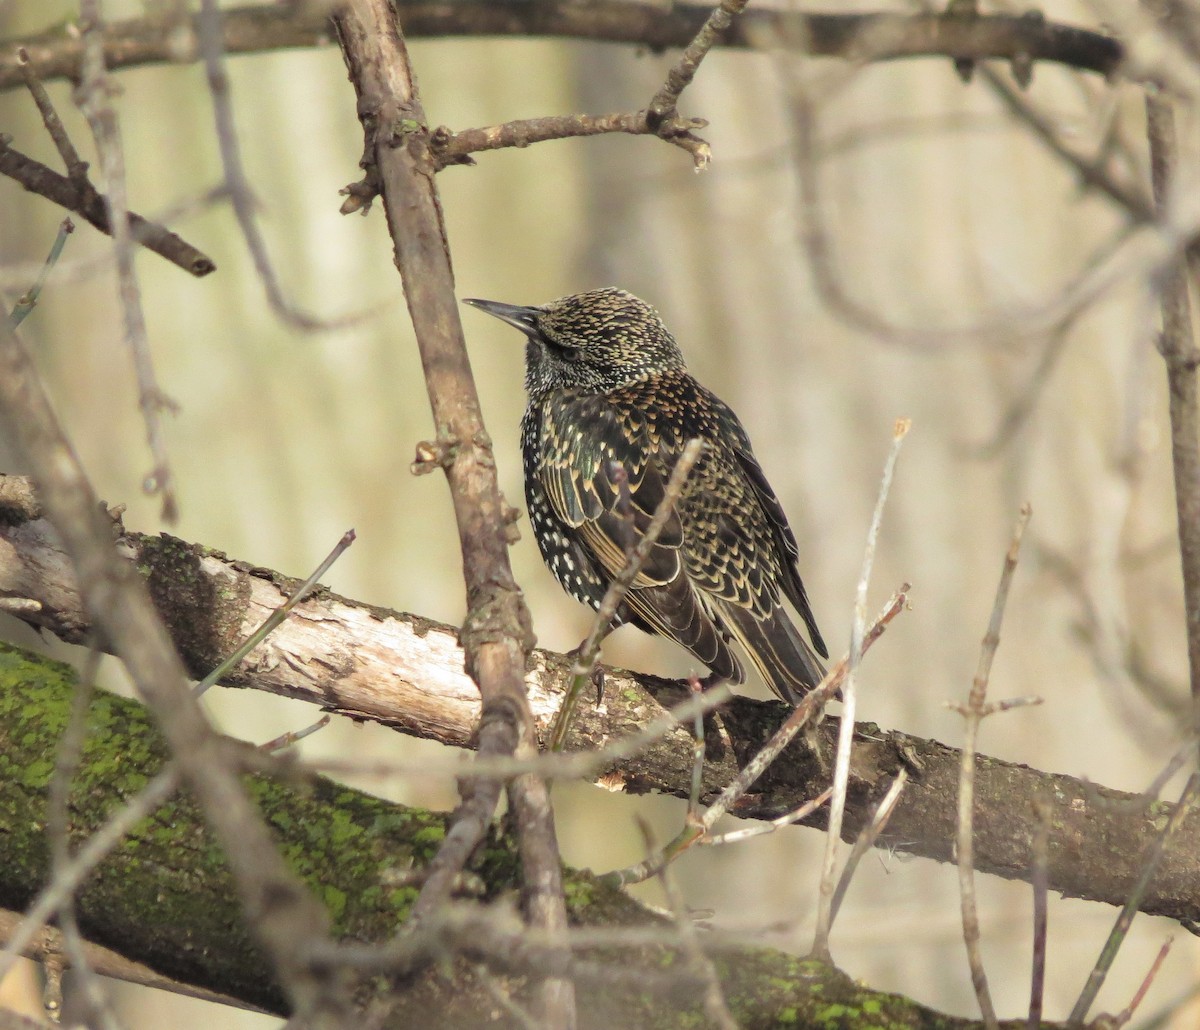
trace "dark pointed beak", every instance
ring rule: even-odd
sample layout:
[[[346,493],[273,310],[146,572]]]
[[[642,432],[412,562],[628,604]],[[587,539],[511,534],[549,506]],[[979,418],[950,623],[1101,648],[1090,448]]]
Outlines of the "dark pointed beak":
[[[462,302],[484,311],[511,325],[530,337],[535,337],[538,333],[536,319],[539,308],[508,304],[502,302],[471,298],[464,298]]]

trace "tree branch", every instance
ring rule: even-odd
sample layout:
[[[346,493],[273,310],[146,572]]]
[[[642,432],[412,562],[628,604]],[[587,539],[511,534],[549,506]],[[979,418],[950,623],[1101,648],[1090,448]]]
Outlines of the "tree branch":
[[[679,1028],[698,1025],[704,1014],[703,984],[679,929],[585,872],[564,869],[572,901],[568,943],[522,926],[499,906],[452,901],[426,931],[393,940],[395,926],[409,921],[420,878],[446,828],[446,817],[389,803],[322,778],[309,776],[296,790],[256,774],[246,784],[307,887],[327,900],[333,916],[333,934],[343,942],[328,957],[368,972],[423,965],[412,956],[431,955],[441,958],[387,999],[397,1005],[382,1026],[387,1030],[428,1025],[433,1012],[442,1026],[520,1027],[515,1017],[497,1017],[495,1000],[482,982],[479,966],[504,976],[512,997],[526,1006],[538,969],[566,966],[579,983],[583,1027]],[[151,963],[158,974],[282,1015],[288,1007],[245,926],[231,877],[194,801],[182,795],[154,812],[96,871],[76,897],[81,927],[89,939],[135,961]],[[46,715],[69,709],[75,675],[58,664],[0,644],[0,815],[6,828],[0,872],[0,908],[22,908],[50,874],[42,827],[60,722]],[[832,967],[811,963],[719,933],[696,934],[694,942],[710,960],[731,1014],[741,1027],[814,1026],[827,1022],[830,1008],[864,1013],[870,1026],[978,1030],[979,1022],[940,1015],[900,996],[871,991]],[[80,841],[161,768],[169,753],[143,705],[99,691],[89,712],[89,726],[120,727],[120,733],[95,733],[86,741],[70,802],[73,838]],[[489,898],[512,894],[520,880],[513,842],[494,834],[472,872]],[[367,1007],[389,988],[366,979],[356,1002]],[[117,962],[104,971],[126,975]],[[13,923],[0,917],[0,936]],[[224,740],[225,750],[245,748]]]
[[[63,435],[27,352],[4,320],[0,318],[0,421],[34,471],[42,500],[78,576],[80,599],[102,635],[122,659],[140,694],[148,700],[171,744],[185,780],[202,803],[234,870],[247,913],[298,1009],[318,1027],[335,1024],[346,1006],[336,975],[317,976],[307,962],[305,942],[319,939],[326,930],[326,911],[293,877],[232,771],[222,760],[218,739],[187,686],[185,672],[162,623],[152,607],[146,588],[113,548],[112,527],[99,508],[97,500],[72,448]]]
[[[766,42],[813,55],[880,60],[940,56],[972,61],[991,59],[1049,61],[1108,76],[1117,73],[1123,58],[1122,44],[1103,34],[1030,16],[985,15],[809,14],[752,7],[717,37],[717,46],[741,48],[760,47]],[[666,7],[623,0],[601,0],[583,5],[562,0],[537,3],[464,3],[404,2],[397,4],[405,33],[411,37],[468,36],[550,36],[646,46],[655,51],[688,46],[712,11],[708,6],[682,4]],[[235,7],[222,12],[225,52],[237,54],[328,45],[333,41],[329,21],[316,4]],[[105,44],[106,65],[112,70],[154,63],[186,63],[200,60],[198,15],[183,19],[135,18],[109,24]],[[20,41],[28,51],[31,65],[42,80],[77,77],[83,47],[69,24]],[[22,84],[15,43],[0,45],[0,90]],[[863,54],[864,39],[871,48]]]
[[[0,173],[20,183],[27,191],[40,195],[67,210],[77,214],[101,232],[111,236],[111,224],[103,196],[86,180],[78,183],[12,148],[10,136],[0,133]],[[130,211],[128,218],[130,236],[133,241],[158,254],[196,277],[202,277],[214,271],[216,267],[212,259],[163,226]]]
[[[479,711],[478,691],[465,674],[456,630],[437,622],[365,605],[323,591],[305,602],[224,683],[271,691],[460,747],[469,747]],[[977,871],[1028,882],[1041,820],[1032,801],[1044,800],[1053,821],[1046,884],[1062,894],[1121,905],[1139,874],[1138,857],[1157,833],[1172,806],[1079,780],[979,755],[976,762],[975,858]],[[290,593],[294,580],[168,536],[126,534],[119,545],[142,575],[192,674],[205,673]],[[953,861],[960,750],[865,723],[857,727],[843,837],[852,842],[901,766],[917,769],[878,845],[946,862]],[[64,554],[46,520],[36,518],[19,477],[0,477],[0,498],[16,496],[13,506],[0,511],[0,596],[30,603],[15,606],[18,617],[76,644],[85,640],[90,627]],[[601,706],[582,705],[566,746],[572,751],[600,750],[633,735],[690,695],[686,684],[609,668]],[[710,729],[701,796],[709,804],[757,753],[790,712],[778,704],[736,697],[720,710],[727,738]],[[693,736],[688,726],[678,726],[635,755],[616,759],[593,775],[607,787],[633,793],[659,791],[688,798],[693,764]],[[793,744],[733,813],[747,819],[775,819],[826,789],[828,776],[802,744]],[[1141,905],[1144,912],[1200,921],[1200,818],[1188,819]],[[571,679],[570,659],[535,648],[525,674],[538,731],[546,733]],[[821,726],[832,748],[839,722],[831,717]],[[804,822],[824,828],[824,814],[818,811]]]
[[[405,41],[389,0],[358,0],[336,11],[333,18],[358,101],[357,109],[366,140],[362,162],[367,182],[383,197],[389,231],[420,353],[430,402],[458,526],[468,609],[462,637],[465,667],[478,686],[482,706],[476,734],[480,756],[536,755],[536,732],[524,682],[526,658],[534,640],[529,614],[510,570],[505,528],[510,520],[500,493],[490,439],[486,431],[462,332],[450,256],[435,177],[436,164]],[[553,817],[545,784],[535,772],[516,777],[507,784],[518,824],[530,922],[551,933],[565,929],[566,915]],[[469,782],[459,813],[413,911],[418,922],[437,912],[496,809],[502,779],[485,777]],[[548,1028],[567,1030],[575,1025],[571,982],[550,977],[543,985],[543,1017]]]

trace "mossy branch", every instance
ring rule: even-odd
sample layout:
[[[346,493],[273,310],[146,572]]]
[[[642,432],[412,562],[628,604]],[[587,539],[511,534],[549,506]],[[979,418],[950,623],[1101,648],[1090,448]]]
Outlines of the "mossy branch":
[[[76,898],[79,921],[87,937],[183,982],[197,984],[273,1012],[284,1012],[284,1001],[242,920],[232,877],[195,804],[183,793],[164,805],[98,868]],[[337,939],[358,943],[388,942],[400,928],[417,894],[420,873],[443,837],[445,816],[386,802],[319,777],[290,785],[257,774],[244,780],[294,870],[327,906]],[[575,939],[571,951],[584,1027],[636,1026],[645,1028],[697,1026],[703,1012],[696,975],[672,925],[582,871],[563,870]],[[0,908],[22,909],[45,883],[50,861],[43,825],[56,747],[69,710],[75,675],[67,666],[0,644]],[[729,1005],[740,1025],[759,1027],[815,1025],[835,1007],[840,1016],[831,1026],[978,1027],[977,1022],[940,1016],[900,996],[870,991],[833,968],[711,934],[702,939],[716,966]],[[151,779],[169,757],[143,705],[99,692],[90,710],[88,739],[70,799],[71,835],[76,841],[95,831],[109,813]],[[475,932],[475,943],[464,942],[402,990],[388,1026],[494,1026],[495,999],[480,978],[483,968],[520,998],[525,987],[520,948],[492,955],[486,935]],[[471,866],[476,898],[467,917],[503,940],[505,899],[519,889],[518,860],[508,838],[493,832]],[[372,1001],[376,980],[364,977],[357,999],[364,1005]],[[530,956],[537,955],[537,939],[525,942]]]

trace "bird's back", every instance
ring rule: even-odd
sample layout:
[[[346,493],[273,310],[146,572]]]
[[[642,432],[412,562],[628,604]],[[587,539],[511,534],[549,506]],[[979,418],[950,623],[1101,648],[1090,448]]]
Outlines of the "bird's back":
[[[747,435],[733,411],[682,369],[669,369],[600,394],[561,389],[532,399],[522,427],[530,519],[547,565],[570,594],[596,608],[610,579],[626,562],[617,526],[601,517],[613,509],[621,488],[611,483],[613,466],[620,465],[634,509],[647,521],[661,500],[664,485],[689,439],[701,438],[707,445],[685,484],[653,559],[657,564],[630,595],[624,618],[690,646],[680,635],[704,636],[702,659],[727,678],[741,681],[741,667],[725,643],[731,636],[741,639],[780,696],[796,698],[821,671],[780,606],[785,596],[797,607],[822,655],[826,653],[795,565],[796,545],[790,527],[753,454]],[[686,628],[678,633],[659,608],[682,605],[699,609],[672,616]],[[697,632],[697,617],[713,624],[718,640]],[[666,597],[673,564],[683,574],[671,598]],[[799,668],[786,692],[779,682],[789,666]],[[777,639],[774,648],[757,639],[763,627]],[[757,652],[781,651],[776,660]],[[686,582],[690,597],[678,596]]]

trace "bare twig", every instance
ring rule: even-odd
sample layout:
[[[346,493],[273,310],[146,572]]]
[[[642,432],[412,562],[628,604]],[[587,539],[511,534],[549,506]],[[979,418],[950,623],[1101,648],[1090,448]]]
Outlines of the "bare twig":
[[[1036,1030],[1041,1024],[1044,996],[1048,917],[1049,841],[1052,813],[1049,805],[1040,800],[1034,803],[1039,818],[1038,831],[1033,840],[1031,882],[1033,890],[1033,927],[1030,1001],[1027,1023],[1028,1030]]]
[[[699,841],[700,845],[716,846],[733,843],[756,836],[774,832],[782,827],[793,824],[806,818],[827,802],[832,794],[832,786],[792,811],[758,826],[752,826],[718,835],[708,835]]]
[[[83,186],[87,181],[87,164],[82,161],[42,83],[30,64],[27,52],[24,47],[18,47],[16,54],[17,62],[27,87],[42,117],[43,122],[63,161],[69,178],[78,186]]]
[[[50,782],[47,809],[46,830],[51,852],[51,879],[56,878],[70,861],[70,826],[69,803],[71,785],[80,763],[87,734],[87,717],[93,694],[100,653],[92,648],[88,653],[74,693],[67,725],[57,751],[54,772]],[[118,1024],[96,976],[91,968],[83,939],[76,920],[73,894],[67,894],[58,911],[63,947],[72,968],[80,978],[82,993],[89,1010],[87,1022],[97,1024],[105,1030],[115,1030]],[[61,1014],[61,990],[54,999],[59,1008],[53,1012],[49,1003],[46,1007],[56,1021]]]
[[[883,832],[908,781],[908,769],[901,768],[888,790],[860,832],[845,863],[832,897],[831,906],[830,923],[835,920],[854,873],[861,859],[874,845],[879,836]]]
[[[1200,402],[1197,385],[1197,368],[1200,363],[1200,351],[1195,342],[1185,268],[1178,264],[1165,275],[1161,291],[1162,325],[1159,347],[1167,368],[1172,450],[1178,532],[1184,589],[1184,608],[1192,703],[1191,733],[1200,733]],[[1172,178],[1178,154],[1171,101],[1148,91],[1145,99],[1154,202],[1161,216],[1167,212]]]
[[[724,1030],[738,1030],[738,1025],[728,1007],[715,965],[700,945],[696,928],[688,917],[681,895],[668,867],[663,865],[658,871],[658,878],[664,892],[669,910],[684,952],[703,980],[703,1004],[705,1013],[712,1024]],[[647,822],[639,816],[638,824],[642,834],[648,856],[654,854],[657,850],[652,832]]]
[[[693,726],[694,742],[692,775],[685,821],[693,822],[699,819],[700,798],[703,785],[703,773],[706,745],[706,739],[703,715],[698,711],[695,716]],[[702,697],[703,686],[698,677],[692,675],[687,682],[693,697]]]
[[[223,14],[215,0],[201,0],[196,29],[214,111],[215,126],[225,181],[237,221],[272,310],[288,325],[304,331],[316,331],[342,327],[355,320],[324,320],[299,310],[284,296],[257,222],[255,213],[256,203],[244,169],[230,95],[228,78],[225,72],[222,27]]]
[[[675,64],[669,71],[665,81],[650,102],[646,114],[647,123],[656,130],[677,117],[677,103],[682,93],[692,81],[699,66],[720,35],[728,29],[734,19],[745,8],[747,0],[721,0]]]
[[[651,126],[644,111],[634,112],[619,112],[603,115],[564,115],[515,120],[498,125],[454,131],[444,126],[436,128],[430,135],[431,148],[440,169],[452,164],[469,163],[470,154],[505,148],[522,148],[538,142],[616,133],[656,136],[691,153],[697,167],[702,168],[709,159],[709,146],[691,132],[708,124],[702,119],[676,119],[656,127]],[[353,194],[361,191],[349,188]]]
[[[981,76],[997,97],[1017,120],[1031,130],[1047,149],[1075,171],[1083,184],[1109,197],[1134,221],[1147,223],[1154,221],[1154,204],[1144,191],[1120,182],[1111,175],[1102,159],[1093,160],[1079,154],[1065,143],[1049,120],[991,69],[984,65],[979,68]]]
[[[865,546],[861,572],[857,587],[846,675],[842,693],[843,708],[840,726],[826,844],[819,885],[817,918],[811,955],[825,961],[830,961],[829,936],[833,919],[833,901],[837,882],[835,869],[849,778],[850,756],[853,739],[856,693],[855,675],[863,653],[866,630],[866,599],[882,517],[900,449],[912,424],[909,419],[898,419],[894,426],[893,439],[881,478],[878,495]]]
[[[538,770],[515,777],[508,784],[509,803],[516,818],[518,845],[525,888],[523,896],[526,921],[534,928],[539,928],[552,939],[565,941],[568,928],[562,870],[547,779]],[[576,1020],[574,983],[568,976],[546,975],[540,983],[540,1007],[547,1030],[574,1030]],[[526,738],[517,749],[516,758],[537,755],[536,742]]]
[[[1169,952],[1173,940],[1169,937],[1161,946],[1146,975],[1128,1004],[1113,1020],[1113,1025],[1118,1028],[1122,1027],[1128,1024],[1151,986]]]
[[[132,354],[139,392],[139,404],[154,465],[142,484],[147,493],[161,496],[161,516],[168,524],[177,520],[178,512],[162,421],[162,412],[175,410],[175,406],[158,385],[148,342],[140,291],[134,269],[133,246],[130,230],[123,146],[111,95],[113,91],[104,63],[103,30],[100,0],[80,0],[80,28],[84,44],[80,81],[76,91],[76,101],[86,118],[95,140],[106,185],[105,199],[116,257],[120,296],[124,315],[126,341]]]
[[[28,290],[22,294],[7,317],[9,328],[16,329],[37,304],[50,272],[57,262],[67,238],[74,230],[74,224],[69,217],[63,220],[47,257],[36,280]]]
[[[1200,772],[1192,772],[1160,835],[1153,841],[1142,858],[1139,876],[1108,937],[1083,989],[1068,1018],[1068,1023],[1079,1024],[1085,1019],[1129,930],[1141,899],[1149,885],[1170,843],[1180,827],[1194,809],[1200,793]]]
[[[289,731],[259,746],[259,750],[265,753],[275,753],[288,748],[325,728],[330,723],[331,717],[328,713],[298,731]]]
[[[965,706],[956,706],[965,720],[965,737],[962,754],[958,806],[957,856],[964,939],[974,988],[984,1022],[992,1030],[998,1026],[979,947],[980,930],[975,898],[973,837],[976,740],[981,720],[1001,708],[997,705],[986,705],[986,694],[992,661],[999,644],[999,633],[1013,575],[1017,564],[1022,537],[1031,512],[1031,506],[1026,502],[1021,508],[1006,556],[987,631],[983,640],[977,671]]]
[[[0,133],[0,173],[18,182],[27,190],[42,196],[78,215],[101,232],[112,236],[110,216],[103,197],[88,183],[86,187],[13,149],[9,136]],[[209,257],[158,223],[152,222],[135,213],[129,213],[130,238],[198,278],[215,271],[215,264]]]
[[[248,636],[239,646],[196,685],[193,693],[198,697],[233,669],[256,647],[285,620],[288,614],[318,586],[320,579],[356,539],[356,532],[352,529],[345,532],[331,551],[310,576],[295,589],[283,604],[274,610],[253,633]]]
[[[554,722],[549,738],[549,750],[560,751],[565,743],[577,701],[591,677],[599,657],[601,644],[620,605],[649,555],[666,523],[671,517],[689,475],[704,450],[704,440],[694,439],[688,442],[677,460],[666,485],[662,498],[643,534],[629,554],[624,566],[608,585],[592,623],[588,635],[579,649],[572,671],[572,682]]]

